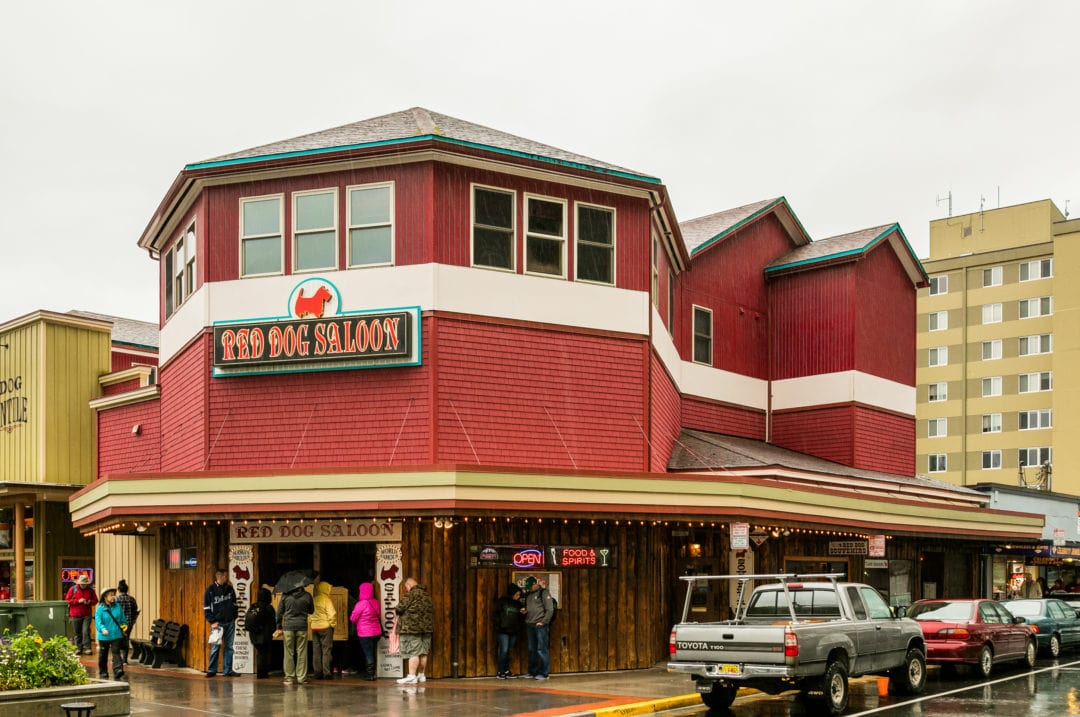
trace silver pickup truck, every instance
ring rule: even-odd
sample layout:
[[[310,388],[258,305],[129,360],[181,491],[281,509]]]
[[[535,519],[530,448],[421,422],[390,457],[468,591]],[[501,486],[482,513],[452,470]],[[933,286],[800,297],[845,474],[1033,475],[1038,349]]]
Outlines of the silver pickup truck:
[[[926,684],[925,645],[919,624],[894,612],[875,588],[864,584],[840,582],[841,574],[714,575],[684,577],[689,584],[681,621],[671,629],[668,671],[690,674],[706,706],[717,708],[730,706],[739,687],[752,687],[772,695],[797,688],[806,699],[824,704],[830,714],[842,714],[848,703],[848,677],[872,674],[890,677],[890,689],[904,694],[918,694]],[[734,620],[698,623],[692,620],[691,598],[696,585],[703,581],[740,580]],[[744,588],[749,581],[768,581],[757,586],[747,600],[743,600]]]

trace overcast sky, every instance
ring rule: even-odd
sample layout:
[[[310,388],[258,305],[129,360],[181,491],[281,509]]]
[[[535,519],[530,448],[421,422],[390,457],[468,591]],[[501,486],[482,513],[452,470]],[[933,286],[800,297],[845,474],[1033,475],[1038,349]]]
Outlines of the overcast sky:
[[[1080,2],[671,2],[607,1],[545,2],[288,2],[279,1],[23,2],[5,5],[0,63],[0,323],[35,310],[82,309],[146,320],[157,320],[156,265],[135,243],[173,179],[186,163],[418,105],[662,178],[680,221],[784,194],[812,237],[817,239],[898,220],[920,258],[928,254],[928,221],[946,215],[945,194],[952,192],[954,214],[1008,205],[1047,198],[1080,212],[1080,158],[1077,153]]]

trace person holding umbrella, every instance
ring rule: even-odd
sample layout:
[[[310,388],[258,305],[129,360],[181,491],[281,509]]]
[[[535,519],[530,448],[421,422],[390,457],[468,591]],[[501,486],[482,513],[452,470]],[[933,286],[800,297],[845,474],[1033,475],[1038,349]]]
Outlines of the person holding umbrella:
[[[218,655],[222,654],[222,675],[226,677],[240,676],[232,668],[234,650],[235,622],[238,612],[236,602],[236,594],[228,579],[227,570],[219,568],[215,574],[215,580],[209,585],[204,593],[203,602],[204,616],[210,626],[211,635],[220,628],[221,633],[216,641],[212,641],[206,674],[207,678],[215,677],[217,672]]]
[[[283,636],[284,655],[283,666],[285,683],[302,685],[307,683],[307,639],[308,617],[315,611],[312,596],[303,589],[312,582],[312,574],[308,571],[295,570],[287,573],[276,583],[275,592],[283,593],[276,616],[276,636]]]

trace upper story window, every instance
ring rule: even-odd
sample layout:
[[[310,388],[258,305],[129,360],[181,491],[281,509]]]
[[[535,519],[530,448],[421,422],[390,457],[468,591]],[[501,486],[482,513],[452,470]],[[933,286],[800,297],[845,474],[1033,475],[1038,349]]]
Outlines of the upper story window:
[[[1019,355],[1024,356],[1049,353],[1052,351],[1052,338],[1051,334],[1042,334],[1040,335],[1024,336],[1019,338]]]
[[[193,222],[181,235],[164,257],[165,287],[165,312],[167,318],[186,301],[195,290],[196,251],[197,247],[195,226]]]
[[[936,331],[948,329],[948,311],[938,311],[936,312],[931,312],[928,316],[928,331]]]
[[[996,376],[994,377],[986,377],[981,380],[981,393],[982,397],[996,397],[1002,395],[1002,380],[1000,376]]]
[[[348,231],[348,266],[353,267],[393,264],[394,234],[393,227],[394,205],[394,184],[388,183],[373,185],[348,187],[347,219]],[[475,227],[474,223],[474,248],[475,244]],[[509,195],[512,208],[512,195]]]
[[[928,365],[931,367],[935,367],[947,365],[948,361],[948,347],[935,347],[928,350]]]
[[[1041,409],[1043,410],[1020,411],[1018,414],[1018,426],[1019,430],[1025,430],[1044,429],[1052,427],[1052,409]]]
[[[935,418],[927,420],[927,434],[929,438],[938,437],[945,437],[947,434],[947,419],[943,418]]]
[[[985,324],[1000,323],[1002,320],[1002,303],[983,304],[982,311],[982,323]]]
[[[930,454],[928,457],[928,472],[933,473],[943,472],[947,471],[947,454]]]
[[[996,360],[1002,358],[1002,341],[999,339],[982,342],[982,360]]]
[[[712,311],[703,307],[693,306],[693,362],[712,366]]]
[[[1036,448],[1021,448],[1018,452],[1018,462],[1021,467],[1046,465],[1052,463],[1052,449],[1048,447],[1038,447]]]
[[[526,195],[525,273],[565,277],[566,235],[566,201],[549,199]]]
[[[948,291],[948,275],[937,276],[929,277],[929,293],[931,296],[935,295],[946,294]]]
[[[614,284],[614,239],[615,213],[613,209],[584,204],[576,204],[576,276],[578,280],[608,284]]]
[[[982,451],[982,469],[986,470],[999,469],[1001,468],[1001,451],[999,450]]]
[[[1042,316],[1049,316],[1052,312],[1052,297],[1047,296],[1037,298],[1021,299],[1019,302],[1019,318],[1024,319]]]
[[[1042,372],[1023,374],[1019,374],[1018,387],[1018,392],[1021,393],[1048,391],[1052,389],[1052,373],[1048,371]]]
[[[1019,268],[1019,281],[1027,281],[1053,277],[1053,258],[1036,260],[1020,263]]]
[[[514,245],[515,225],[515,196],[514,192],[473,185],[472,219],[472,264],[476,266],[509,270],[515,270]]]
[[[293,266],[295,271],[334,270],[337,266],[337,190],[320,190],[293,194]]]
[[[983,414],[982,417],[982,433],[1000,433],[1002,429],[1001,418],[1001,413]]]
[[[948,396],[948,384],[945,382],[934,383],[928,384],[928,402],[938,402],[947,400]]]
[[[988,287],[999,286],[1002,284],[1003,276],[1003,271],[1001,266],[987,268],[982,270],[982,287]]]
[[[279,274],[283,271],[282,254],[282,195],[241,199],[241,276],[245,277],[262,275]]]

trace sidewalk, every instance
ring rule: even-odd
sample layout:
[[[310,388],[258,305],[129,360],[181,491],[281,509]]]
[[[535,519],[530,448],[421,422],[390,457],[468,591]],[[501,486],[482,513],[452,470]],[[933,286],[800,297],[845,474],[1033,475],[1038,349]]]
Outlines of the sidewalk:
[[[553,676],[546,682],[486,678],[430,680],[420,685],[401,686],[392,680],[364,681],[353,675],[297,686],[284,684],[280,675],[257,681],[254,676],[206,678],[202,672],[188,669],[151,668],[130,664],[125,679],[130,685],[132,714],[170,717],[214,715],[224,717],[258,714],[262,717],[289,717],[306,712],[313,717],[344,715],[366,716],[457,717],[465,713],[472,717],[524,715],[531,717],[591,717],[644,715],[667,709],[701,704],[686,676],[667,673],[662,665],[643,670]],[[92,677],[97,676],[96,657],[82,658]]]

